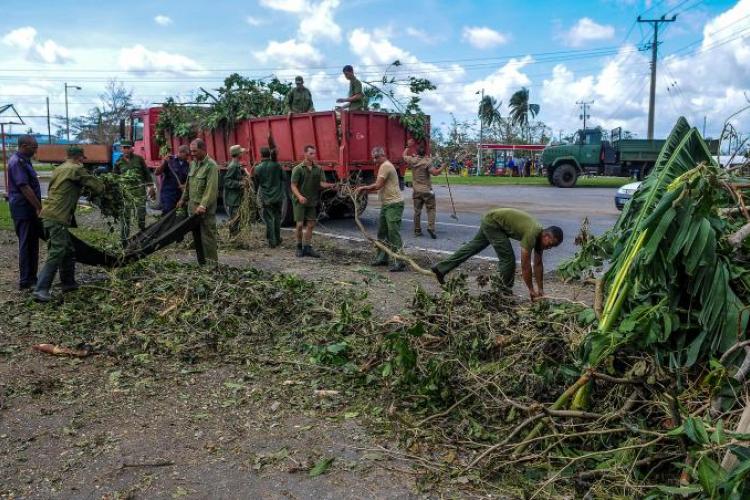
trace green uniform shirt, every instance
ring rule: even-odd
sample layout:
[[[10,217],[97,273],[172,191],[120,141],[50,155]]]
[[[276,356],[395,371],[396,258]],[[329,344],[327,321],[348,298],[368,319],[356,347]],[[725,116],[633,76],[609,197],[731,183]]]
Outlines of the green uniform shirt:
[[[311,93],[305,86],[300,89],[295,86],[286,94],[284,105],[287,112],[298,113],[314,112],[314,108]]]
[[[70,226],[73,215],[77,206],[82,187],[86,187],[98,195],[104,191],[104,183],[88,172],[82,164],[68,160],[54,169],[48,188],[48,195],[41,213],[41,218]]]
[[[145,161],[140,155],[132,154],[129,160],[125,156],[121,156],[114,165],[114,173],[122,176],[125,188],[131,196],[137,200],[142,200],[145,202],[146,195],[145,190],[145,185],[153,184],[153,178],[151,173],[146,165]]]
[[[208,214],[215,214],[217,205],[219,178],[219,168],[215,161],[207,155],[202,161],[191,161],[186,188],[184,191],[181,200],[186,203],[190,212],[199,205],[205,207]]]
[[[253,174],[255,182],[259,189],[264,205],[279,203],[283,202],[283,192],[286,176],[284,171],[278,163],[270,160],[264,160],[254,167]]]
[[[539,222],[529,214],[523,211],[511,208],[499,208],[490,211],[484,215],[483,219],[487,222],[500,228],[511,238],[520,241],[522,247],[529,251],[535,248],[539,234],[541,233],[543,229]]]
[[[316,207],[319,200],[319,194],[321,190],[320,186],[323,174],[321,168],[315,164],[309,169],[303,162],[295,167],[292,172],[291,182],[297,186],[300,192],[308,201],[303,206],[312,207]],[[292,203],[299,204],[299,202],[295,196]]]
[[[362,96],[359,100],[351,101],[348,109],[352,111],[358,111],[356,110],[367,111],[367,106],[366,99],[364,95],[362,83],[356,78],[353,78],[350,82],[349,93],[348,97],[351,97],[357,94],[362,94]]]
[[[243,183],[242,181],[247,174],[246,172],[238,160],[233,159],[229,164],[224,177],[224,202],[226,206],[236,207],[240,205],[244,191]]]

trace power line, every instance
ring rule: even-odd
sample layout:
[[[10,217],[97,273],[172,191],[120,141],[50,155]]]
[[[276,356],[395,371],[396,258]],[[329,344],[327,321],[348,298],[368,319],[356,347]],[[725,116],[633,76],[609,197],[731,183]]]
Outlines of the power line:
[[[648,121],[648,126],[647,139],[653,140],[655,113],[655,97],[658,51],[658,35],[660,25],[675,22],[677,16],[673,15],[671,19],[666,19],[666,15],[662,15],[660,19],[643,19],[638,15],[637,22],[651,24],[653,28],[653,40],[649,46],[652,50],[651,67],[651,78]]]

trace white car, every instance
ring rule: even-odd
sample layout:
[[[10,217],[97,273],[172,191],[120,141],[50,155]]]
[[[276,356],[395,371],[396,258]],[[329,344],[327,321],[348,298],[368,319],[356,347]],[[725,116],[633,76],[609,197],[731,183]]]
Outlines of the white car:
[[[615,196],[615,205],[618,210],[623,210],[625,205],[630,199],[635,192],[642,183],[643,182],[639,181],[624,185],[617,190]]]

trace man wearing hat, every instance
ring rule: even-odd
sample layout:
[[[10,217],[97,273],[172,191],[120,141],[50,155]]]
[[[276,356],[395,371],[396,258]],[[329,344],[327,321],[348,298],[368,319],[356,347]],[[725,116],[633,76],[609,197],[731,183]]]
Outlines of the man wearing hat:
[[[355,77],[352,65],[346,65],[343,69],[343,73],[345,77],[350,83],[348,97],[344,98],[340,98],[335,101],[343,106],[349,106],[346,108],[350,111],[367,111],[367,100],[363,90],[362,83]]]
[[[95,194],[101,194],[104,190],[104,184],[90,173],[83,165],[84,153],[80,146],[72,145],[67,148],[67,161],[54,169],[48,188],[48,197],[40,215],[47,238],[48,252],[47,260],[38,276],[36,288],[33,293],[34,299],[40,302],[47,302],[51,300],[50,288],[58,269],[63,292],[74,290],[79,287],[75,280],[75,269],[74,250],[68,227],[75,227],[74,213],[76,209],[82,188],[86,187]]]
[[[244,181],[247,176],[247,173],[239,160],[240,155],[247,151],[239,145],[232,145],[229,150],[231,159],[224,177],[224,188],[223,195],[224,205],[228,215],[230,235],[236,235],[239,231],[239,209],[242,202],[244,191]]]
[[[303,113],[314,112],[314,108],[311,93],[304,85],[303,76],[295,76],[295,87],[289,90],[285,98],[284,104],[286,112],[290,114],[297,113]]]
[[[121,142],[122,155],[115,164],[113,170],[115,174],[122,176],[124,183],[125,205],[125,212],[121,219],[121,238],[124,247],[130,235],[130,223],[132,218],[137,218],[139,228],[142,232],[145,228],[146,206],[146,187],[152,192],[154,183],[152,174],[147,167],[144,159],[140,156],[133,153],[133,143],[127,139]]]
[[[280,231],[283,196],[286,183],[286,174],[279,164],[272,160],[271,148],[263,146],[260,151],[262,161],[254,167],[253,172],[254,181],[259,190],[263,209],[262,214],[266,229],[266,235],[268,243],[271,248],[278,247],[281,243]]]
[[[182,194],[187,178],[189,167],[189,160],[190,153],[188,145],[180,145],[176,156],[172,155],[168,156],[155,171],[155,175],[161,175],[162,177],[160,192],[160,201],[162,213],[165,214],[173,210]]]
[[[207,261],[212,265],[218,265],[218,254],[216,232],[216,214],[219,180],[219,168],[215,161],[207,155],[206,144],[202,139],[194,139],[190,145],[190,152],[193,159],[188,176],[187,184],[182,196],[178,202],[177,208],[187,205],[188,214],[201,215],[200,225],[193,233],[199,265],[204,265]]]

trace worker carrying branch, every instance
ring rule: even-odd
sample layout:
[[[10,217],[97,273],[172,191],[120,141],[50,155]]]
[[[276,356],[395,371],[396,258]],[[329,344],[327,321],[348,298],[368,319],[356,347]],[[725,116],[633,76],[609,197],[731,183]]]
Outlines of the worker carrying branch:
[[[495,208],[482,217],[479,231],[473,239],[462,246],[451,256],[431,268],[440,284],[444,283],[445,275],[473,256],[479,253],[491,244],[497,254],[499,276],[502,284],[510,294],[514,282],[516,259],[510,240],[519,240],[521,245],[521,261],[522,277],[528,289],[531,300],[536,300],[544,296],[543,283],[543,251],[559,245],[563,240],[563,230],[555,225],[545,229],[528,213],[512,208]],[[531,256],[534,252],[533,273]],[[536,290],[533,284],[536,280]]]

